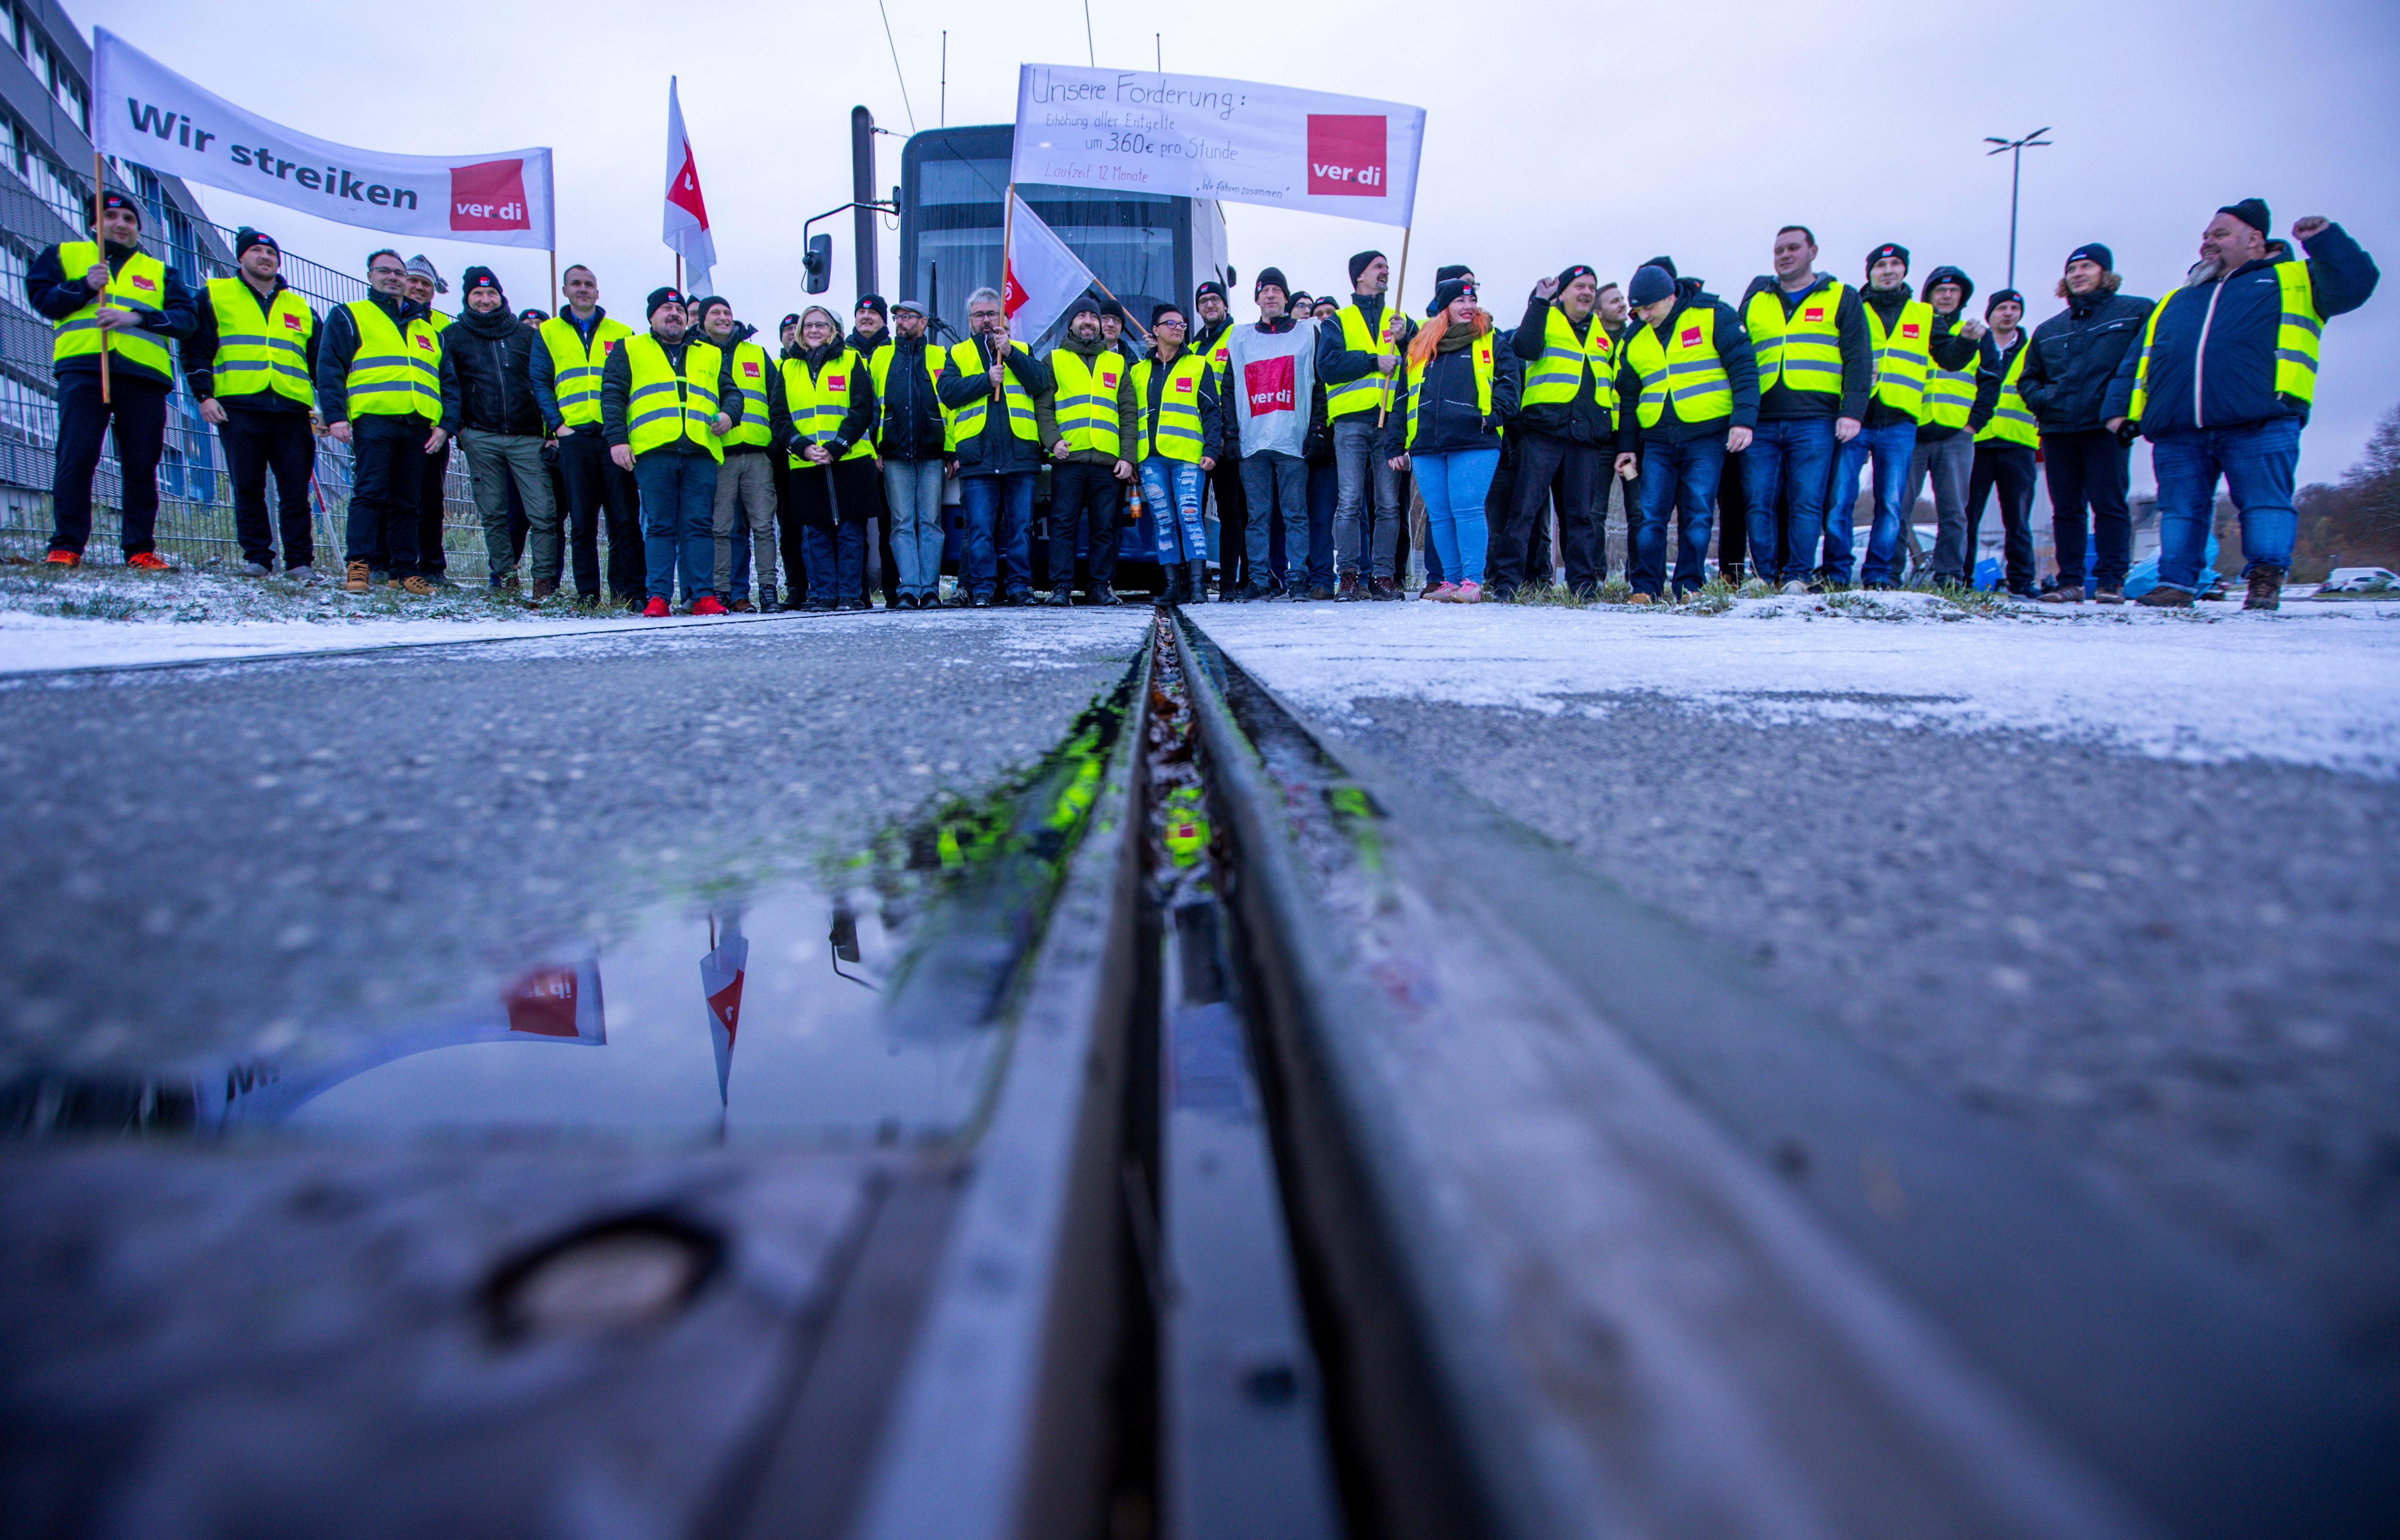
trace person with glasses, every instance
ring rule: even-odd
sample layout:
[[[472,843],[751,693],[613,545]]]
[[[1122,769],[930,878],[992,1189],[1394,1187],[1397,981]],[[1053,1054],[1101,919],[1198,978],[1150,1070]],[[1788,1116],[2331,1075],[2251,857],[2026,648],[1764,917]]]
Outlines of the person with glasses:
[[[420,570],[419,538],[421,489],[429,460],[445,450],[460,414],[454,378],[442,368],[443,341],[424,305],[407,296],[405,264],[396,252],[384,248],[369,256],[369,296],[333,309],[325,320],[316,377],[320,416],[333,440],[352,448],[352,483],[345,535],[347,592],[366,593],[372,586],[373,560],[381,552],[390,585],[414,597],[429,597],[435,590]]]
[[[1021,341],[1013,339],[998,290],[979,287],[966,299],[969,337],[951,348],[936,389],[940,402],[952,413],[953,437],[966,525],[961,578],[974,606],[1009,605],[1032,603],[1030,537],[1034,491],[1041,458],[1036,402],[1055,389],[1054,372]]]
[[[1189,321],[1180,307],[1170,303],[1153,308],[1150,354],[1135,366],[1132,379],[1136,407],[1139,468],[1144,500],[1154,512],[1158,560],[1167,580],[1162,603],[1202,603],[1207,600],[1207,546],[1202,506],[1205,476],[1215,468],[1214,447],[1221,436],[1215,372],[1208,355],[1186,348]]]
[[[869,610],[864,586],[865,526],[880,513],[880,470],[874,448],[876,401],[870,366],[844,341],[838,319],[824,307],[811,306],[802,314],[796,354],[780,361],[780,379],[785,412],[778,429],[789,470],[790,502],[784,511],[784,542],[806,547],[807,610]]]

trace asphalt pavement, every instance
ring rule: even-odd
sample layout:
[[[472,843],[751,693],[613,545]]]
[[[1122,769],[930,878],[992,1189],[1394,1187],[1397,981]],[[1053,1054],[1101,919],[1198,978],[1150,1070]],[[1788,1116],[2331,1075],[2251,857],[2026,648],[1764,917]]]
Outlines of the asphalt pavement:
[[[1858,720],[1764,722],[1643,691],[1568,700],[1560,714],[1363,694],[1333,729],[1431,782],[1439,778],[1568,847],[1630,893],[1752,960],[1768,979],[1971,1116],[2001,1118],[2071,1153],[2111,1185],[2309,1306],[2353,1359],[2400,1379],[2400,885],[2388,831],[2400,825],[2400,787],[2390,780],[2258,761],[2189,765],[2001,730],[1965,734]]]

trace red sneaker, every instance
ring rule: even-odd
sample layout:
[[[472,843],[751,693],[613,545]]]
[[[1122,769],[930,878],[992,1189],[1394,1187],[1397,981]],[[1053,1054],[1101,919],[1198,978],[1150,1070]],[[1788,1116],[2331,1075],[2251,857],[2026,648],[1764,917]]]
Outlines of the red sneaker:
[[[692,604],[690,613],[695,616],[716,616],[729,613],[727,606],[713,595],[703,595]]]
[[[126,557],[126,566],[143,570],[162,571],[170,570],[170,564],[153,552],[144,552],[130,554]]]
[[[80,566],[81,554],[74,552],[54,550],[48,553],[45,563],[73,568]]]
[[[644,619],[668,618],[672,611],[668,603],[664,598],[652,597],[641,612]]]

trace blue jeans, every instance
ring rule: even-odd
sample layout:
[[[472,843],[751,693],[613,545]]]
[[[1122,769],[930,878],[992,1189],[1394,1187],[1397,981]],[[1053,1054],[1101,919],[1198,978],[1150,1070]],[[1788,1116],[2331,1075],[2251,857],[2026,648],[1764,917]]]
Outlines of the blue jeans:
[[[1246,538],[1248,587],[1263,591],[1269,584],[1272,525],[1280,522],[1286,552],[1304,549],[1308,525],[1307,463],[1299,457],[1274,451],[1260,451],[1242,456],[1241,472],[1248,514]]]
[[[1824,565],[1820,576],[1829,582],[1848,583],[1853,579],[1852,523],[1861,476],[1872,460],[1875,495],[1875,510],[1864,565],[1857,579],[1868,585],[1897,582],[1895,559],[1909,483],[1909,470],[1915,445],[1916,424],[1906,423],[1866,429],[1840,446],[1826,504]]]
[[[2163,434],[2152,444],[2161,532],[2159,582],[2189,592],[2197,592],[2220,475],[2239,513],[2245,579],[2257,569],[2288,570],[2298,529],[2293,498],[2301,421],[2297,417],[2284,417],[2229,429],[2192,429]]]
[[[1016,600],[1030,596],[1030,531],[1037,471],[1028,470],[961,477],[965,526],[962,578],[972,598],[992,595],[997,582],[1006,596]]]
[[[865,525],[844,520],[830,530],[812,524],[803,526],[809,604],[829,606],[858,598],[864,584]]]
[[[712,593],[715,559],[714,516],[718,463],[709,455],[656,450],[637,457],[634,474],[639,496],[648,598],[673,601],[678,567],[687,603]]]
[[[1450,582],[1482,582],[1488,540],[1488,525],[1484,508],[1490,484],[1498,467],[1500,451],[1495,447],[1436,455],[1411,455],[1410,464],[1426,508],[1429,540],[1440,558],[1442,577]]]
[[[1309,545],[1305,589],[1332,589],[1335,584],[1335,560],[1332,532],[1339,494],[1339,474],[1333,462],[1310,462],[1307,486]]]
[[[1825,525],[1825,494],[1836,448],[1832,417],[1764,419],[1755,426],[1752,445],[1742,456],[1749,558],[1757,576],[1769,583],[1809,579]],[[1788,491],[1790,513],[1788,548],[1779,545],[1778,508]],[[1789,560],[1779,567],[1778,549],[1789,549]]]
[[[936,593],[945,537],[942,513],[944,485],[943,462],[938,458],[909,461],[885,460],[882,464],[884,489],[892,525],[891,540],[899,593],[918,598],[931,598]]]
[[[1659,597],[1665,583],[1665,552],[1669,515],[1680,506],[1682,536],[1672,583],[1678,595],[1702,586],[1717,490],[1726,457],[1725,441],[1720,432],[1684,442],[1645,443],[1641,463],[1642,521],[1634,540],[1632,586],[1638,592]]]
[[[1207,552],[1203,509],[1204,474],[1198,465],[1154,455],[1141,462],[1139,470],[1144,505],[1153,519],[1156,531],[1158,560],[1166,565],[1206,559]]]

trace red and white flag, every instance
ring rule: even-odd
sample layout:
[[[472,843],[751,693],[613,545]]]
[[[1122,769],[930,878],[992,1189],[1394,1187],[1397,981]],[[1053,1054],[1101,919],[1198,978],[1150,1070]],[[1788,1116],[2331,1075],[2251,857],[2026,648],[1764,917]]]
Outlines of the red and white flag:
[[[668,110],[668,132],[662,238],[684,260],[686,291],[694,293],[708,293],[716,252],[694,157],[680,109],[675,77],[671,76]]]
[[[713,949],[701,960],[701,974],[719,1083],[721,1107],[727,1103],[731,1052],[734,1048],[746,969],[747,941],[740,933],[740,914],[732,915],[714,937]]]
[[[1011,338],[1031,343],[1048,330],[1068,307],[1096,282],[1093,273],[1037,215],[1010,189],[1013,216],[1002,292],[1002,306],[1009,319]]]

